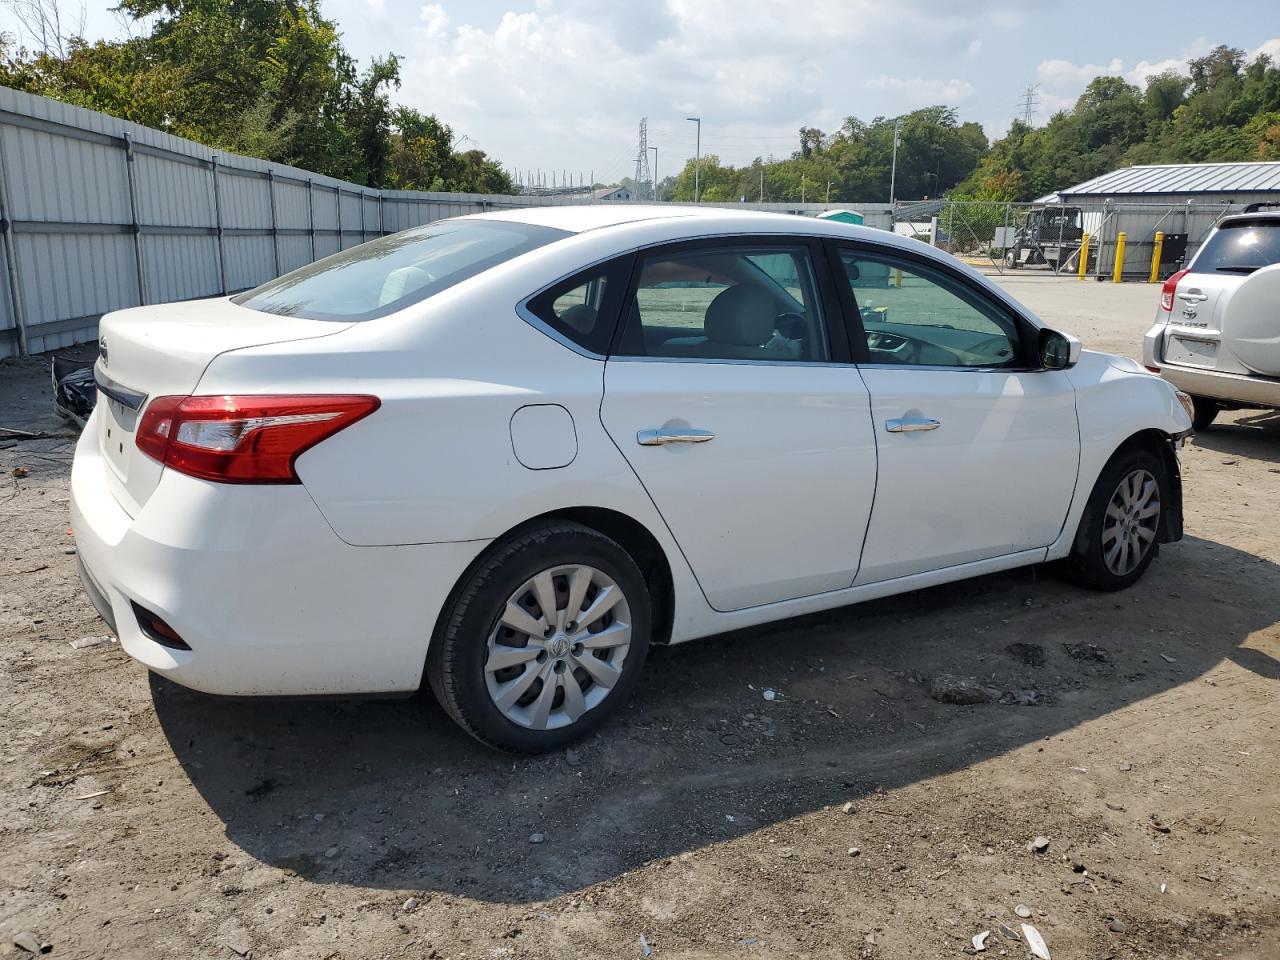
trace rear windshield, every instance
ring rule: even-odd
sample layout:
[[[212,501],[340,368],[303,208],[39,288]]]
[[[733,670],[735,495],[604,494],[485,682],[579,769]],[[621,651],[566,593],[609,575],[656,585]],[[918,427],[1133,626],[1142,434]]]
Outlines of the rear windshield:
[[[420,301],[499,264],[569,235],[557,229],[503,221],[451,220],[411,229],[372,241],[302,267],[233,298],[233,302],[261,312],[319,320],[351,322],[382,317]]]
[[[1280,220],[1224,224],[1208,238],[1195,260],[1192,269],[1198,273],[1228,272],[1245,273],[1280,262]]]

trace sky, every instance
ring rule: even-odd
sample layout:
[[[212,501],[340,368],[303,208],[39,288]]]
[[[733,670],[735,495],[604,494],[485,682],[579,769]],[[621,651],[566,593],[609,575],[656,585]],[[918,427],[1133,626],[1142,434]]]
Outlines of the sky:
[[[634,172],[640,118],[648,117],[648,145],[657,148],[658,176],[674,173],[695,152],[695,125],[684,118],[701,116],[701,150],[736,164],[796,150],[801,125],[833,131],[850,115],[867,121],[938,103],[954,107],[962,120],[977,120],[994,140],[1022,113],[1027,85],[1036,85],[1033,122],[1045,123],[1054,111],[1070,106],[1092,77],[1114,73],[1140,85],[1144,77],[1185,63],[1222,43],[1280,58],[1280,4],[1276,0],[1142,3],[1053,0],[805,0],[631,0],[322,0],[323,13],[338,23],[348,50],[361,61],[390,52],[401,54],[403,83],[395,99],[435,114],[454,128],[460,148],[482,147],[523,180],[531,169],[610,182]],[[92,37],[118,37],[121,28],[106,5],[86,0],[86,32]]]

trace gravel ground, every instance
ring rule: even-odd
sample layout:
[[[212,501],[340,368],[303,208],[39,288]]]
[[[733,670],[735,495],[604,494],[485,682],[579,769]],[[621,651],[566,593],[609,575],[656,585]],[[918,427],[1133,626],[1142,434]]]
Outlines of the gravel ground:
[[[1280,686],[1280,416],[1231,414],[1185,452],[1187,539],[1164,550],[1142,583],[1118,596],[1082,592],[1041,568],[985,578],[653,652],[641,693],[602,733],[570,751],[534,760],[490,754],[456,730],[427,696],[391,702],[243,702],[204,697],[151,678],[112,642],[75,650],[69,642],[106,633],[77,586],[66,508],[72,437],[50,413],[44,359],[0,362],[0,426],[51,433],[37,440],[0,438],[0,957],[24,931],[59,957],[363,958],[382,957],[756,957],[925,958],[959,956],[986,929],[988,955],[1027,958],[1028,946],[999,932],[1034,925],[1056,959],[1280,957]],[[1018,277],[1005,281],[1016,296],[1090,345],[1136,355],[1156,296],[1152,287]],[[996,702],[959,707],[931,697],[950,677],[970,678],[1000,694]]]

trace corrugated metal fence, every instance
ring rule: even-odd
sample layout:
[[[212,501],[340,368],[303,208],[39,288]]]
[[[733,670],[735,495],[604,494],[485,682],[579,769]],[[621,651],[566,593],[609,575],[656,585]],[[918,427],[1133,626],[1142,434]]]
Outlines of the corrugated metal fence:
[[[245,289],[318,258],[387,233],[457,215],[504,208],[582,203],[588,200],[520,196],[381,191],[278,164],[227,153],[110,116],[0,87],[0,244],[4,266],[0,280],[0,357],[55,349],[94,339],[101,314],[129,306],[220,295]],[[722,204],[813,215],[827,208],[822,204]],[[869,225],[887,227],[891,220],[887,204],[863,210]]]

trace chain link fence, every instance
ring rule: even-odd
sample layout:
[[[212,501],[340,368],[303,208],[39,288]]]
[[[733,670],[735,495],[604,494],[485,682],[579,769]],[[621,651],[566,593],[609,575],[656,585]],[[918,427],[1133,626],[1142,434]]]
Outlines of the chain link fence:
[[[1124,236],[1118,271],[1122,279],[1150,279],[1156,250],[1156,233],[1163,234],[1157,277],[1166,277],[1189,261],[1217,222],[1226,214],[1244,209],[1241,203],[1177,201],[1167,202],[1067,201],[1044,204],[990,201],[939,200],[899,203],[895,209],[896,228],[948,252],[982,270],[1003,274],[1014,270],[1111,278],[1117,270],[1117,251]]]

